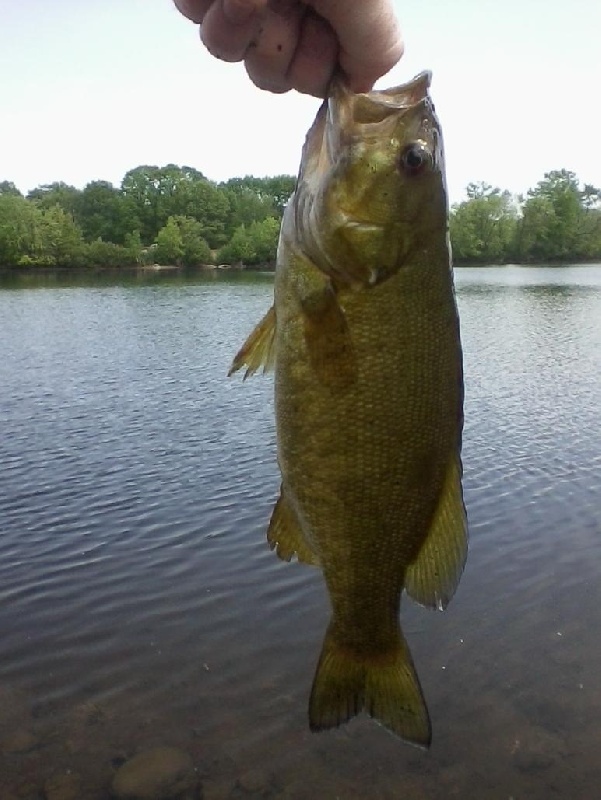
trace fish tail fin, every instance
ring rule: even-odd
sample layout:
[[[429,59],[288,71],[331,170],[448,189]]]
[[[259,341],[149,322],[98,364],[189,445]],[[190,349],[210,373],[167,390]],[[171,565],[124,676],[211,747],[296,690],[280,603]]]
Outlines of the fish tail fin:
[[[312,688],[309,705],[309,718],[311,730],[318,731],[338,726],[364,711],[402,739],[423,748],[429,748],[431,741],[431,726],[428,711],[408,647],[399,628],[397,640],[388,652],[375,654],[356,652],[340,644],[337,639],[333,621],[327,631]]]

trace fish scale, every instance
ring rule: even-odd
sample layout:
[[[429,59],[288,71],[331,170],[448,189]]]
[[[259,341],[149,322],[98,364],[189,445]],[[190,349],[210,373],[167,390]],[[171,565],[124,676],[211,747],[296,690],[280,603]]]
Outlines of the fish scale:
[[[462,494],[460,453],[463,418],[462,358],[447,231],[448,216],[441,131],[428,94],[430,75],[424,72],[406,84],[386,91],[355,95],[338,78],[306,138],[296,189],[284,214],[278,250],[274,304],[236,356],[231,372],[246,365],[248,376],[262,366],[275,368],[275,404],[278,459],[282,477],[281,493],[268,529],[268,542],[286,561],[295,556],[322,569],[332,610],[309,701],[309,722],[313,730],[335,727],[363,710],[406,741],[426,748],[431,742],[431,725],[424,697],[400,624],[400,602],[403,591],[428,607],[443,609],[459,583],[467,552],[467,523]]]

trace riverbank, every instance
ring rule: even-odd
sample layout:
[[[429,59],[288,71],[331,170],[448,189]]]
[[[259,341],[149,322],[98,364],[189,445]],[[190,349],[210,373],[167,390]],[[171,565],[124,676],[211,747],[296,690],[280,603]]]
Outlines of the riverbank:
[[[204,264],[192,267],[177,265],[143,264],[118,266],[112,265],[104,267],[98,266],[68,266],[54,265],[50,266],[32,265],[0,265],[0,274],[13,275],[17,274],[38,275],[46,275],[56,272],[68,274],[104,274],[108,272],[131,273],[165,273],[174,272],[185,274],[220,272],[275,272],[275,261],[247,265],[242,263],[232,264]]]
[[[120,276],[140,279],[169,275],[182,277],[205,276],[252,274],[274,274],[276,265],[274,261],[246,265],[242,263],[232,264],[205,264],[194,267],[187,267],[176,265],[140,265],[75,267],[53,266],[0,266],[0,278],[7,280],[22,278],[40,279],[56,277],[69,278],[80,278],[85,281],[87,277]],[[494,264],[469,261],[470,262],[453,260],[454,268],[482,269],[543,268],[557,269],[575,267],[594,267],[599,265],[599,260],[575,261],[544,261],[539,262]]]

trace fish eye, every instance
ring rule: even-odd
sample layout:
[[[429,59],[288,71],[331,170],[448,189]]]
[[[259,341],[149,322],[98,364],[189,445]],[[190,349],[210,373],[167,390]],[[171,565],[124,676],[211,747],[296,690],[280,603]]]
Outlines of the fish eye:
[[[400,163],[401,167],[406,174],[410,176],[415,176],[421,174],[426,168],[430,166],[432,162],[431,155],[422,142],[413,142],[405,147],[402,152],[400,158]]]

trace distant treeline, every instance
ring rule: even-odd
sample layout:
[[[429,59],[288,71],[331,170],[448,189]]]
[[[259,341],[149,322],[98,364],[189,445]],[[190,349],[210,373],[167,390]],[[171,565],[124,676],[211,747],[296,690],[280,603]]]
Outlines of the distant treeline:
[[[519,263],[580,262],[601,260],[601,190],[589,184],[582,187],[575,173],[565,170],[557,170],[545,174],[544,178],[524,196],[516,196],[483,183],[472,183],[467,188],[467,200],[452,207],[450,218],[450,234],[455,262],[460,263]]]
[[[280,221],[286,202],[294,187],[295,177],[288,175],[260,178],[249,176],[215,184],[194,168],[169,164],[164,167],[140,166],[127,172],[119,188],[106,181],[92,181],[82,190],[60,182],[38,187],[25,196],[9,181],[0,182],[0,265],[15,267],[121,267],[152,264],[192,267],[210,264],[270,265],[274,263]],[[451,208],[450,232],[455,260],[459,263],[519,263],[601,260],[601,190],[587,184],[582,187],[574,173],[564,170],[550,172],[522,198],[480,182],[467,186],[467,199]]]

